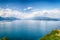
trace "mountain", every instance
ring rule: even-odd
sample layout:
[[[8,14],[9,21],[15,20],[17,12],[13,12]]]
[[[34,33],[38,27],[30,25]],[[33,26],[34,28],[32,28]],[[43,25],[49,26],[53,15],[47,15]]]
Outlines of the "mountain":
[[[53,21],[60,21],[60,18],[56,18],[44,17],[34,17],[29,19],[36,20],[42,20]]]
[[[52,21],[60,21],[60,18],[56,18],[44,17],[34,17],[26,19],[21,19],[13,17],[0,17],[0,21],[9,21],[20,20],[41,20]]]
[[[0,21],[11,21],[16,20],[20,20],[20,19],[13,17],[0,17]]]

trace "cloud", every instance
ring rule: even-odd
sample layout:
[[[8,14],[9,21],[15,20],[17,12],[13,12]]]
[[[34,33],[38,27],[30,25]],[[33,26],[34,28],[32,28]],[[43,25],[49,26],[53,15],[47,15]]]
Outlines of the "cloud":
[[[33,7],[28,7],[23,10],[31,10],[32,8]]]
[[[31,7],[26,8],[29,9],[29,10],[33,8]]]
[[[1,8],[0,11],[0,16],[7,17],[11,15],[12,10],[8,8],[5,9]]]
[[[50,10],[43,10],[33,11],[32,15],[33,13],[35,17],[37,16],[41,16],[48,17],[59,18],[60,16],[59,17],[60,13],[60,9],[54,9]]]
[[[0,9],[0,15],[1,17],[3,13],[3,9]]]
[[[0,11],[0,16],[5,17],[20,17],[22,13],[21,11],[20,13],[20,11],[7,8],[5,9],[1,8]]]
[[[37,10],[33,11],[30,13],[23,13],[23,12],[18,10],[14,10],[9,8],[3,9],[5,8],[0,8],[0,16],[5,17],[15,17],[23,19],[36,17],[39,16],[44,17],[42,16],[47,17],[51,17],[56,18],[60,18],[60,9],[56,9],[48,10]],[[29,7],[28,7],[28,9],[33,9]]]
[[[18,10],[14,10],[9,8],[3,9],[5,8],[1,8],[0,11],[0,16],[5,17],[15,17],[23,19],[25,18],[29,18],[33,16],[32,14],[26,14]]]

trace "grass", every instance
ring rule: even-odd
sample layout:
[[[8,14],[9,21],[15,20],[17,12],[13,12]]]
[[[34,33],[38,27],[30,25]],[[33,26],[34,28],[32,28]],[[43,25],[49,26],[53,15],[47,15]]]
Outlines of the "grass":
[[[8,38],[7,37],[4,37],[0,38],[0,40],[8,40]]]
[[[60,40],[60,30],[53,30],[48,34],[39,39],[40,40]]]

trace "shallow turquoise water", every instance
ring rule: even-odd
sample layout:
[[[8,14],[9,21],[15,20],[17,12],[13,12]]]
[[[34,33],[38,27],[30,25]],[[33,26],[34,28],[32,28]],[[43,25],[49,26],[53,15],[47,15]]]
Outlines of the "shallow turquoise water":
[[[7,36],[9,38],[11,39],[9,40],[37,40],[44,35],[50,32],[51,30],[56,29],[60,29],[60,21],[43,21],[29,20],[18,20],[16,21],[9,21],[11,22],[5,21],[0,21],[0,37]]]

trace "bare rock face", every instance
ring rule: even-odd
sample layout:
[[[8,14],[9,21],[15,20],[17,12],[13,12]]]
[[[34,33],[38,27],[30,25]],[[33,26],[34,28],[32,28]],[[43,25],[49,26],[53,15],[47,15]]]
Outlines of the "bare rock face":
[[[60,30],[53,30],[48,34],[47,34],[38,40],[60,40]]]

